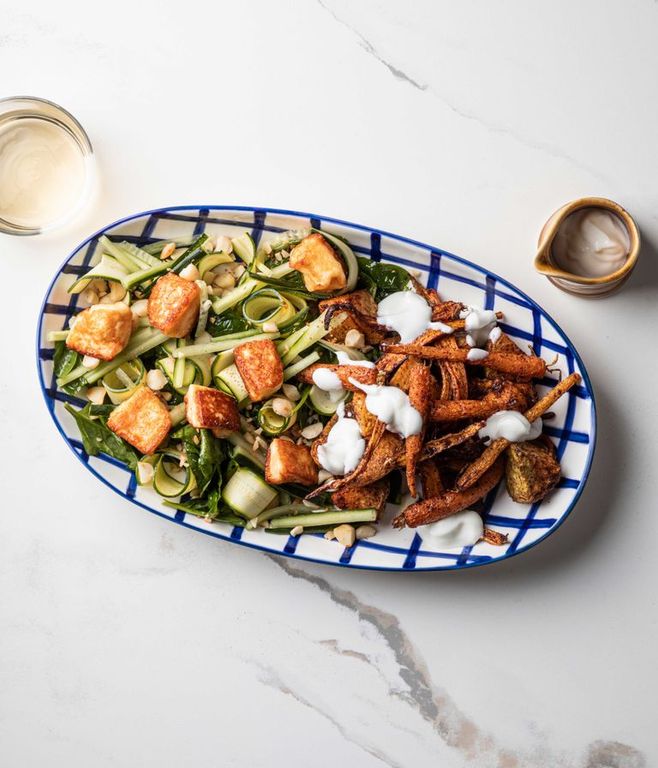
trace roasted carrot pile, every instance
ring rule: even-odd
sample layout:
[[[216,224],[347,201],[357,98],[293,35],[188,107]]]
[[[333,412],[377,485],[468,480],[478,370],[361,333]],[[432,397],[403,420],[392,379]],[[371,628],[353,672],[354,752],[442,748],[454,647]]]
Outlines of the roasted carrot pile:
[[[441,301],[435,292],[421,289],[432,306],[433,319],[449,325],[453,333],[430,330],[410,344],[402,344],[390,333],[378,343],[382,353],[374,369],[320,364],[316,367],[332,368],[347,390],[354,392],[346,412],[357,420],[368,445],[355,471],[340,478],[331,478],[308,495],[313,499],[324,493],[350,494],[352,502],[371,493],[372,488],[391,478],[393,472],[401,471],[414,501],[393,520],[395,528],[414,527],[431,523],[477,505],[505,476],[508,493],[514,500],[525,503],[541,500],[557,483],[561,474],[553,445],[544,435],[525,443],[511,443],[502,437],[488,442],[478,435],[489,417],[501,411],[519,411],[530,423],[546,415],[555,402],[581,379],[577,372],[555,382],[555,386],[540,399],[533,381],[548,376],[549,363],[534,354],[527,354],[504,333],[486,344],[486,358],[471,360],[459,303]],[[399,386],[424,418],[422,432],[405,439],[389,431],[364,407],[364,395],[355,383]],[[505,536],[485,528],[484,541],[495,544],[505,543]],[[334,423],[330,421],[312,447],[315,456]],[[312,383],[314,366],[309,367],[298,378]]]

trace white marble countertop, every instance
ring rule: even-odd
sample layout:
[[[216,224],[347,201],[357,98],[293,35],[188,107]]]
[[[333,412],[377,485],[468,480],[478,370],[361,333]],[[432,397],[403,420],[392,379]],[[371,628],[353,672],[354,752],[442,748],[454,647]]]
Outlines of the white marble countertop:
[[[0,517],[0,763],[5,767],[335,766],[477,766],[503,768],[640,768],[658,764],[655,716],[657,618],[655,553],[658,528],[655,480],[658,463],[655,330],[658,322],[658,104],[656,97],[658,6],[655,2],[418,2],[318,0],[109,4],[5,0],[0,7],[0,95],[27,93],[54,99],[80,118],[94,142],[102,182],[97,202],[72,227],[55,235],[18,240],[0,236],[3,293],[0,314],[5,349],[0,387],[2,513]],[[568,332],[588,365],[599,403],[600,441],[590,481],[575,512],[556,534],[532,552],[486,569],[412,576],[349,571],[278,559],[200,536],[131,507],[97,482],[66,450],[41,401],[34,369],[36,311],[54,268],[83,236],[116,218],[147,208],[180,203],[256,204],[306,210],[366,223],[436,244],[494,269],[534,296]],[[570,199],[592,193],[617,199],[637,217],[646,244],[633,280],[618,296],[590,302],[560,293],[530,267],[538,230],[551,211]]]

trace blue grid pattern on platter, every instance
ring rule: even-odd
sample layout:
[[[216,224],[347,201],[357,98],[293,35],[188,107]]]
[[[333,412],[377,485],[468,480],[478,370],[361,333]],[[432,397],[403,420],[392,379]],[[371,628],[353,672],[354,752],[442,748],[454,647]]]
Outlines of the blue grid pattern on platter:
[[[251,547],[324,563],[356,568],[414,571],[465,568],[501,560],[532,547],[559,526],[573,508],[585,484],[593,456],[595,440],[595,408],[590,382],[579,356],[559,327],[540,307],[505,280],[450,253],[402,237],[347,222],[290,211],[268,209],[193,206],[151,211],[120,221],[95,234],[73,252],[56,275],[48,291],[39,320],[37,344],[39,374],[45,399],[56,425],[68,445],[91,472],[119,494],[147,510],[185,526]],[[52,368],[53,346],[46,341],[48,331],[66,328],[71,317],[79,310],[77,296],[67,294],[68,285],[94,263],[101,233],[142,244],[206,233],[236,235],[247,229],[257,242],[265,235],[310,226],[344,235],[356,253],[373,259],[399,264],[419,273],[420,279],[445,297],[504,311],[506,319],[500,325],[512,338],[548,359],[558,356],[558,366],[565,372],[579,371],[584,382],[565,396],[556,407],[554,419],[545,426],[545,432],[553,439],[565,473],[557,490],[545,501],[531,505],[513,504],[501,487],[493,490],[484,501],[483,512],[487,526],[508,534],[508,543],[500,548],[482,543],[456,551],[437,551],[416,531],[394,531],[383,525],[376,539],[363,540],[346,549],[317,535],[286,537],[219,524],[211,524],[161,506],[156,493],[137,487],[132,472],[109,456],[88,457],[84,451],[70,415],[62,408],[65,402],[81,407],[84,401],[57,391]],[[547,388],[556,383],[548,378],[538,384]]]

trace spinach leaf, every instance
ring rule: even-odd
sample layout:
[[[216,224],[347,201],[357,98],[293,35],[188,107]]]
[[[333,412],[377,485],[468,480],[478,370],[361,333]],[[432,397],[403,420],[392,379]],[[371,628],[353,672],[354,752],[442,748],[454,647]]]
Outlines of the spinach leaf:
[[[408,272],[400,266],[381,262],[374,262],[360,255],[357,259],[359,266],[359,274],[358,287],[367,289],[372,294],[376,301],[380,301],[392,293],[409,289],[410,285],[410,277]]]
[[[247,466],[248,468],[252,467],[251,462],[241,457],[240,463],[235,457],[231,457],[226,464],[225,471],[225,476],[227,480],[231,478],[234,473],[242,466]]]
[[[78,395],[81,391],[87,387],[86,378],[83,376],[73,381],[68,384],[61,386],[60,389],[66,393],[73,396]]]
[[[108,403],[99,405],[91,404],[89,406],[89,412],[90,416],[98,416],[102,417],[105,422],[115,407],[113,404]]]
[[[73,370],[77,366],[81,356],[74,350],[67,348],[65,341],[56,341],[53,360],[54,366],[54,373],[57,378],[65,376]]]
[[[250,329],[251,325],[242,315],[241,311],[230,309],[218,315],[211,312],[208,319],[206,330],[214,337]]]
[[[247,520],[239,516],[228,507],[223,507],[214,519],[216,522],[224,522],[231,525],[244,528],[246,526]]]
[[[82,355],[73,350],[67,348],[65,341],[60,341],[55,343],[55,349],[53,358],[54,372],[57,378],[65,376],[73,370],[79,364],[82,359]],[[66,393],[74,396],[87,386],[84,375],[59,388]]]
[[[207,495],[206,500],[207,515],[213,519],[215,519],[219,513],[220,490],[219,486],[210,490]],[[220,483],[221,485],[221,478]]]
[[[88,455],[95,456],[102,452],[126,464],[130,469],[135,470],[140,455],[127,443],[109,429],[106,424],[103,416],[93,416],[90,402],[85,407],[78,411],[68,404],[63,407],[72,415],[76,422],[81,435],[83,446]]]
[[[357,283],[357,289],[366,289],[374,298],[377,293],[377,286],[371,274],[370,267],[362,267],[361,261],[366,262],[368,265],[373,263],[361,257],[357,257],[357,261],[359,262],[359,273]]]
[[[222,443],[212,435],[212,431],[205,429],[197,430],[189,425],[175,432],[175,438],[182,440],[190,468],[196,480],[199,492],[203,495],[209,486],[216,473],[218,478],[217,488],[221,488],[221,463],[225,457]]]
[[[197,480],[197,484],[202,494],[206,490],[212,478],[216,475],[217,479],[217,487],[221,486],[221,463],[224,458],[224,451],[221,442],[213,436],[211,431],[203,428],[200,432],[200,442],[198,456],[193,455],[191,460],[188,453],[188,459],[191,468]]]

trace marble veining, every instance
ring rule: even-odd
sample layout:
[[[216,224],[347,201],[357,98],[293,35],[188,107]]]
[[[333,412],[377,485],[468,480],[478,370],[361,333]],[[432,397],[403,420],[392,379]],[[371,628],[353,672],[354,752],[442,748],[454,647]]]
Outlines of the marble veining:
[[[393,654],[401,680],[405,682],[406,690],[391,689],[391,694],[396,695],[417,711],[421,718],[430,724],[440,740],[459,753],[472,764],[485,768],[497,766],[501,768],[608,768],[642,768],[646,765],[643,755],[632,746],[615,742],[598,741],[588,746],[586,762],[556,751],[542,741],[526,754],[509,750],[498,743],[494,736],[481,730],[459,707],[449,694],[434,683],[422,658],[394,615],[363,602],[352,593],[335,587],[325,578],[308,572],[303,568],[281,558],[268,555],[271,560],[293,578],[305,580],[327,595],[331,601],[353,613],[357,620],[371,626]],[[273,669],[268,668],[263,678],[264,682],[295,698],[305,706],[314,708],[311,701],[285,684]],[[345,656],[373,664],[372,658],[363,653],[341,649],[336,640],[324,641],[326,647]],[[388,765],[397,766],[395,762],[370,746],[358,744]],[[337,719],[323,712],[346,738],[348,733]]]
[[[366,52],[386,67],[395,78],[407,83],[419,91],[426,91],[439,100],[448,110],[462,119],[474,122],[486,130],[511,139],[532,150],[543,152],[555,158],[560,159],[585,171],[591,176],[601,182],[610,181],[608,177],[599,169],[584,164],[557,146],[551,143],[534,139],[521,135],[508,125],[487,119],[462,105],[458,105],[447,99],[434,87],[429,83],[420,83],[381,54],[363,33],[349,23],[343,18],[337,15],[324,0],[315,0],[323,9],[332,16],[334,20],[349,30],[357,37],[359,44]]]
[[[83,122],[96,149],[101,185],[96,203],[67,229],[38,238],[0,239],[4,289],[0,317],[11,364],[0,381],[0,765],[4,768],[335,768],[378,768],[651,768],[658,766],[655,565],[658,517],[654,512],[658,409],[647,385],[658,378],[654,330],[658,323],[658,102],[655,98],[657,2],[601,3],[423,0],[402,4],[389,0],[307,0],[161,4],[116,1],[108,12],[93,18],[83,1],[5,0],[0,25],[1,96],[29,93],[58,101]],[[202,536],[138,511],[99,484],[67,453],[40,399],[34,365],[34,329],[39,303],[55,270],[74,246],[109,222],[141,209],[202,202],[315,210],[437,244],[510,278],[555,316],[583,355],[603,414],[592,476],[574,514],[549,541],[510,562],[458,574],[406,575],[351,573],[271,558]],[[644,245],[637,271],[618,295],[592,303],[561,294],[531,269],[539,229],[551,212],[572,198],[592,194],[615,198],[638,219]],[[474,666],[470,653],[479,641],[484,653]]]
[[[328,720],[336,729],[341,737],[354,744],[367,753],[391,768],[403,768],[403,764],[395,760],[373,744],[358,738],[352,730],[343,726],[340,720],[318,706],[283,682],[274,668],[265,666],[257,662],[252,662],[260,671],[260,678],[262,683],[285,695],[290,696],[301,705],[312,710]]]
[[[428,86],[418,82],[382,56],[372,44],[364,35],[341,18],[322,0],[317,0],[318,4],[326,11],[340,24],[344,26],[357,36],[360,45],[364,50],[387,68],[394,77],[407,83],[421,91],[427,90]]]

